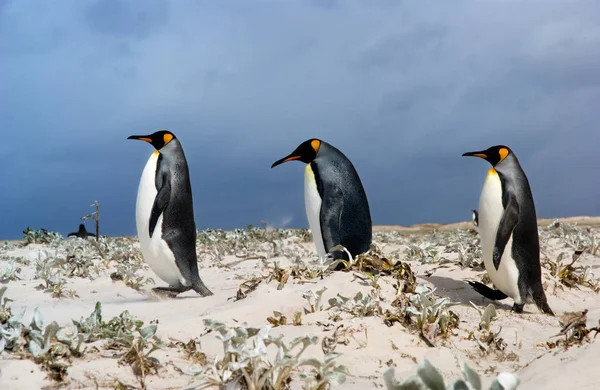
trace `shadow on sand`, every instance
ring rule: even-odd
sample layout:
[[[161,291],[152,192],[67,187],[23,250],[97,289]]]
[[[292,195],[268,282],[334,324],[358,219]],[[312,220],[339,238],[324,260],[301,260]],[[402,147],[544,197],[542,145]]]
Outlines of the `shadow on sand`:
[[[479,306],[486,306],[490,303],[493,303],[496,309],[504,309],[510,311],[512,306],[505,303],[510,301],[510,299],[503,301],[495,301],[485,298],[474,290],[466,281],[433,275],[424,279],[428,281],[436,287],[436,293],[441,296],[450,298],[451,301],[456,302],[471,307],[470,301]]]

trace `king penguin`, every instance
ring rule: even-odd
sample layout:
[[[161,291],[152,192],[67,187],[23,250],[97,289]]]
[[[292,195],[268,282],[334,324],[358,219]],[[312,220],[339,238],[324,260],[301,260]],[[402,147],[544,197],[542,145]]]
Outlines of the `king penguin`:
[[[301,144],[289,155],[273,163],[271,168],[288,161],[297,160],[306,163],[304,185],[304,193],[307,218],[309,223],[318,255],[322,257],[329,253],[334,246],[343,245],[350,253],[354,257],[369,250],[372,239],[372,224],[369,206],[364,188],[358,175],[352,163],[341,151],[329,144],[318,139],[309,139]],[[336,251],[330,255],[335,259],[343,259],[348,260],[345,251]],[[343,267],[338,265],[337,270]]]
[[[533,197],[528,180],[516,156],[507,146],[500,145],[481,151],[464,153],[463,156],[475,156],[487,160],[492,166],[487,175],[481,194],[478,210],[478,227],[482,249],[483,260],[490,279],[498,290],[494,290],[479,282],[469,282],[478,293],[492,300],[499,300],[511,297],[514,301],[513,310],[518,313],[522,312],[525,303],[534,302],[543,313],[555,315],[549,306],[542,284],[537,220]]]
[[[479,226],[478,225],[478,211],[473,209],[472,212],[472,221],[475,227]]]
[[[149,135],[131,135],[128,139],[141,140],[152,144],[156,150],[150,156],[143,171],[139,185],[136,204],[136,225],[141,248],[144,259],[151,268],[170,287],[157,287],[153,290],[173,296],[192,289],[202,296],[208,296],[213,294],[203,283],[198,272],[196,248],[196,228],[194,218],[192,194],[187,162],[181,144],[174,134],[164,129]]]
[[[95,237],[96,235],[92,233],[87,232],[87,231],[84,224],[80,224],[77,232],[73,232],[68,234],[67,237],[69,237],[76,236],[76,237],[85,239],[88,237]]]

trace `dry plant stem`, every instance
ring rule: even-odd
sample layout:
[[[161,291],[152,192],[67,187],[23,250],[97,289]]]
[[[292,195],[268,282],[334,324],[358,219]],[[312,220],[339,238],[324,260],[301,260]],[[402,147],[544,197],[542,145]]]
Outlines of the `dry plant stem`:
[[[99,223],[100,219],[99,214],[99,204],[97,200],[95,200],[94,205],[95,203],[96,211],[95,225],[96,231],[96,239],[98,242],[99,238]]]
[[[81,218],[84,223],[87,219],[91,218],[94,220],[96,233],[96,241],[100,240],[99,239],[99,219],[100,221],[99,214],[99,204],[97,200],[95,200],[93,204],[90,205],[90,207],[95,207],[96,211],[89,214]]]

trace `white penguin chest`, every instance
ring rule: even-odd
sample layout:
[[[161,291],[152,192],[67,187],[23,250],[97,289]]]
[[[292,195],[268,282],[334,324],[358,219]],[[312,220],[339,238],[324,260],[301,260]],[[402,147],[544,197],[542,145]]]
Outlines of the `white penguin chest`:
[[[327,253],[325,247],[322,236],[320,221],[320,215],[322,200],[318,192],[315,176],[311,168],[310,164],[307,164],[305,171],[304,189],[305,195],[305,204],[307,217],[318,256],[323,256]]]
[[[478,228],[480,236],[484,265],[491,280],[497,288],[505,294],[514,299],[516,303],[521,304],[521,299],[518,287],[518,279],[519,273],[511,254],[513,241],[512,234],[506,245],[498,270],[493,266],[493,252],[495,244],[498,227],[504,211],[502,200],[502,187],[500,179],[496,171],[492,168],[488,172],[481,195],[479,205]]]
[[[167,243],[162,239],[162,228],[163,214],[159,217],[152,236],[149,235],[149,229],[150,217],[155,198],[157,194],[155,179],[157,164],[159,153],[155,151],[150,157],[143,171],[138,190],[136,205],[136,221],[138,236],[142,253],[145,261],[156,274],[159,277],[165,282],[172,286],[177,286],[180,284],[189,285],[189,283],[184,279],[175,262],[175,258]]]

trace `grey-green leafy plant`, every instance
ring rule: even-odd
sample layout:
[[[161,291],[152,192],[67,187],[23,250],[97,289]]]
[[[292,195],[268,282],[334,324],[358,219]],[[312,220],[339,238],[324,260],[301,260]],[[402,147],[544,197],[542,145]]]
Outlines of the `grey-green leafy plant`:
[[[418,245],[408,244],[405,254],[408,258],[410,260],[416,261],[427,264],[428,263],[438,263],[445,259],[439,256],[439,251],[437,248],[437,246],[430,242],[423,242]]]
[[[68,297],[78,297],[75,291],[66,287],[67,281],[63,276],[63,275],[54,258],[47,258],[36,263],[36,278],[42,279],[45,283],[39,285],[38,289],[42,290],[47,293],[51,293],[53,297],[57,298]]]
[[[77,329],[73,327],[61,327],[57,333],[56,338],[59,342],[67,346],[71,354],[76,357],[80,357],[84,354],[85,350],[84,343],[85,342],[83,334],[78,333]]]
[[[90,316],[79,321],[73,320],[73,325],[69,327],[60,327],[55,321],[45,327],[41,312],[36,307],[29,326],[23,325],[21,321],[24,311],[17,316],[13,316],[7,304],[9,300],[3,297],[7,287],[2,287],[0,291],[1,314],[3,319],[0,323],[0,353],[7,351],[17,354],[22,352],[22,347],[26,345],[28,354],[24,355],[32,359],[48,372],[51,378],[59,381],[63,380],[70,365],[70,357],[82,357],[86,350],[83,344],[101,340],[106,341],[105,347],[112,349],[127,349],[120,362],[131,365],[135,374],[139,377],[142,383],[144,378],[151,369],[157,369],[159,361],[150,355],[156,350],[163,347],[162,341],[155,336],[157,328],[156,323],[145,326],[143,322],[133,317],[126,311],[106,322],[102,320],[101,305],[99,301]]]
[[[144,265],[130,262],[122,262],[117,264],[115,272],[110,275],[113,280],[122,280],[124,284],[133,289],[139,292],[145,285],[154,285],[155,283],[154,279],[149,277],[145,277],[137,272],[140,271],[144,268]]]
[[[328,388],[331,384],[342,385],[345,381],[347,376],[351,376],[348,370],[345,366],[336,364],[336,360],[341,354],[333,352],[325,355],[323,363],[317,359],[307,359],[302,362],[301,366],[310,366],[311,370],[309,371],[300,371],[299,375],[300,379],[304,381],[302,388],[306,390],[318,390]]]
[[[74,278],[84,278],[92,280],[111,268],[111,278],[115,281],[122,281],[127,286],[139,291],[143,287],[149,284],[155,284],[153,279],[142,275],[140,271],[146,268],[140,250],[135,247],[132,239],[125,237],[110,238],[101,236],[99,240],[74,240],[59,238],[48,244],[49,248],[40,250],[36,264],[36,271],[35,278],[44,280],[39,288],[51,294],[55,297],[76,297],[76,292],[67,288],[68,280]]]
[[[4,243],[0,245],[0,253],[5,253],[9,251],[14,249],[15,245],[6,241],[4,241]]]
[[[24,310],[16,316],[12,314],[12,310],[7,304],[13,300],[3,296],[8,288],[5,286],[0,289],[0,354],[5,350],[9,350],[18,352],[25,343],[21,336],[23,332],[23,326],[21,320],[25,312]]]
[[[58,380],[62,380],[66,374],[67,369],[70,364],[67,359],[69,355],[69,350],[61,344],[56,342],[56,337],[60,327],[55,321],[45,327],[42,316],[37,307],[34,311],[32,319],[28,327],[22,324],[21,320],[25,311],[16,316],[11,316],[4,323],[0,324],[0,353],[7,351],[22,357],[29,357],[33,360],[49,373],[50,378]],[[23,346],[27,346],[26,351],[23,351]]]
[[[469,339],[474,339],[477,343],[482,353],[485,354],[489,353],[493,351],[503,354],[506,347],[506,342],[499,336],[502,330],[502,326],[496,331],[491,331],[491,321],[497,317],[495,306],[493,304],[489,304],[484,310],[479,309],[476,305],[471,302],[471,305],[477,310],[480,315],[480,320],[478,326],[479,333],[476,335],[474,331],[469,334]]]
[[[88,343],[98,340],[107,340],[111,346],[130,347],[133,343],[137,333],[144,339],[148,339],[147,335],[151,333],[151,338],[156,331],[156,325],[150,325],[144,328],[144,322],[134,317],[126,310],[121,313],[107,322],[104,321],[102,315],[102,306],[100,302],[97,302],[94,310],[89,317],[78,320],[72,320],[79,334],[83,336],[85,342]],[[154,332],[150,331],[154,328]]]
[[[483,311],[476,306],[471,302],[470,302],[473,307],[477,310],[481,317],[478,326],[479,330],[485,330],[489,331],[492,320],[497,317],[497,314],[494,305],[490,303]]]
[[[5,267],[3,270],[0,270],[0,282],[4,283],[8,283],[10,281],[15,281],[20,279],[19,275],[22,271],[20,267],[16,266],[11,260],[3,262]]]
[[[597,255],[600,248],[600,243],[596,237],[597,232],[595,229],[587,228],[581,228],[576,225],[572,225],[555,220],[545,229],[540,232],[543,241],[547,241],[552,238],[560,238],[563,244],[576,251],[580,251],[587,252],[593,255]]]
[[[71,321],[77,329],[77,340],[74,336],[70,337],[71,345],[78,343],[82,340],[88,343],[98,340],[107,340],[106,347],[112,349],[128,349],[119,362],[131,366],[134,373],[144,387],[144,378],[152,371],[157,372],[160,362],[150,354],[164,347],[164,343],[156,337],[157,325],[153,324],[145,326],[143,321],[136,319],[126,310],[106,323],[103,319],[101,302],[97,302],[94,310],[89,317]]]
[[[309,229],[305,228],[302,228],[297,231],[298,236],[301,240],[303,242],[312,242],[312,234]]]
[[[417,374],[412,376],[401,382],[396,379],[393,366],[384,373],[384,380],[388,390],[483,390],[482,381],[478,374],[464,362],[462,367],[463,379],[459,379],[447,386],[440,372],[426,359],[418,365]],[[499,374],[491,383],[489,390],[516,390],[520,382],[517,376],[513,374],[504,372]]]
[[[308,301],[309,308],[304,308],[305,315],[306,314],[314,313],[323,309],[322,300],[322,294],[328,289],[324,286],[323,288],[314,292],[310,290],[306,292],[301,292],[302,296]]]
[[[4,296],[8,288],[7,286],[2,286],[4,287],[0,287],[0,324],[3,324],[11,317],[12,313],[10,308],[8,305],[8,303],[13,301],[9,298]]]
[[[156,357],[150,356],[153,352],[164,347],[164,343],[155,336],[157,329],[157,324],[151,324],[142,328],[140,325],[137,330],[138,335],[131,342],[129,338],[123,339],[129,343],[127,352],[123,356],[119,362],[121,364],[126,364],[131,366],[134,373],[138,378],[143,388],[145,388],[144,378],[152,371],[158,374],[159,361]]]
[[[60,234],[54,232],[50,232],[44,229],[35,230],[28,226],[23,232],[23,245],[26,246],[30,244],[50,244],[56,242],[62,238]]]
[[[458,262],[461,266],[481,270],[484,268],[483,263],[481,256],[481,251],[480,246],[478,240],[475,242],[468,242],[465,244],[462,243],[465,241],[458,241],[458,246],[456,251],[458,255]],[[445,250],[449,252],[449,247],[447,246]]]
[[[69,251],[66,256],[57,261],[56,265],[60,268],[62,274],[70,278],[76,277],[83,278],[88,278],[91,280],[95,279],[98,275],[100,271],[94,261],[95,260],[94,256],[90,256],[89,245],[83,246],[84,245],[79,245],[72,250],[70,254]]]
[[[284,342],[282,337],[272,337],[270,333],[271,325],[260,328],[249,327],[245,324],[229,328],[223,323],[210,320],[204,320],[207,329],[216,332],[223,345],[223,357],[216,357],[213,363],[202,373],[194,378],[207,384],[228,387],[241,386],[249,390],[268,389],[280,390],[287,389],[294,373],[299,373],[306,389],[319,389],[330,384],[342,384],[349,374],[346,368],[335,363],[335,359],[338,355],[327,355],[324,362],[314,359],[301,359],[301,356],[309,346],[317,344],[318,338],[305,336],[297,338],[288,343]],[[273,360],[267,354],[267,348],[272,345],[278,350]],[[300,374],[301,367],[307,369]]]
[[[47,354],[51,346],[51,342],[57,334],[60,328],[57,322],[53,322],[44,329],[42,317],[37,307],[34,312],[33,318],[29,327],[28,338],[29,338],[28,347],[29,351],[35,359]]]
[[[287,229],[272,229],[265,226],[261,227],[248,226],[247,229],[237,229],[233,231],[213,230],[205,230],[197,233],[197,252],[200,258],[207,258],[214,261],[221,266],[225,266],[222,262],[226,256],[234,256],[241,259],[257,259],[266,260],[276,257],[285,257],[290,259],[297,260],[310,255],[309,251],[301,245],[305,242],[305,235],[302,231]]]
[[[411,305],[406,308],[406,311],[415,322],[421,334],[431,343],[436,335],[440,334],[444,336],[448,336],[450,329],[457,326],[458,318],[456,314],[449,310],[451,307],[459,303],[452,302],[446,297],[436,299],[433,294],[435,290],[421,284],[416,287],[415,293],[408,297]]]
[[[338,293],[335,297],[331,298],[328,302],[331,308],[336,308],[341,311],[351,314],[357,317],[361,317],[379,315],[383,313],[379,300],[372,295],[376,295],[376,290],[372,290],[375,294],[363,294],[362,292],[358,292],[355,296],[351,298],[345,297]]]

